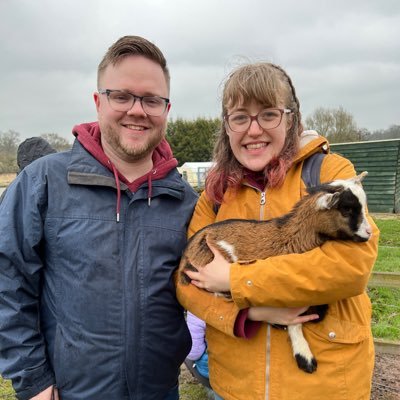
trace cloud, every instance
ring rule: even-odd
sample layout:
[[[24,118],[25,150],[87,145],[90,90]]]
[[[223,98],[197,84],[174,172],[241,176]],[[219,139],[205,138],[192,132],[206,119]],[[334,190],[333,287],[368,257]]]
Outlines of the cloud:
[[[220,114],[221,83],[232,68],[243,62],[265,60],[281,64],[292,77],[300,99],[304,116],[310,115],[317,107],[343,107],[354,116],[359,126],[372,130],[386,128],[393,124],[400,124],[397,108],[400,71],[400,2],[393,0],[348,1],[308,0],[299,1],[229,0],[193,2],[184,0],[149,0],[145,2],[134,2],[130,0],[72,0],[62,3],[51,0],[5,0],[0,3],[2,22],[0,26],[1,81],[0,100],[0,131],[16,130],[26,137],[48,132],[57,132],[70,140],[73,124],[94,120],[96,116],[92,95],[96,87],[96,71],[98,63],[109,46],[120,37],[127,34],[141,35],[156,43],[167,57],[171,73],[171,118],[195,118],[199,116],[214,117]]]

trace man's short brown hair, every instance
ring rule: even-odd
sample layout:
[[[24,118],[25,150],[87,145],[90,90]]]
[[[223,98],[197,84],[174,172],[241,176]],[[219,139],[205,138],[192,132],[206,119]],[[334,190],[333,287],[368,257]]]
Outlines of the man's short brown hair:
[[[156,45],[145,39],[139,36],[124,36],[115,42],[108,50],[104,56],[98,67],[97,80],[98,88],[100,85],[100,77],[109,64],[116,65],[124,58],[128,56],[139,55],[149,59],[160,65],[164,73],[168,88],[170,87],[170,76],[166,60],[162,52]]]

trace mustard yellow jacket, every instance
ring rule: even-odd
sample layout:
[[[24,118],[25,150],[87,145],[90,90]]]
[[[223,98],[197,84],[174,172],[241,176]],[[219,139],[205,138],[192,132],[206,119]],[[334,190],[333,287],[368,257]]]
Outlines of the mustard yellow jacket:
[[[374,236],[367,242],[329,241],[320,247],[303,254],[295,254],[273,257],[245,266],[231,264],[230,280],[233,302],[214,296],[191,285],[177,285],[178,299],[185,308],[206,321],[211,385],[218,394],[226,400],[301,400],[342,400],[369,399],[374,360],[374,349],[370,326],[371,318],[371,304],[366,292],[367,283],[377,255],[379,230],[370,218]],[[268,219],[287,213],[306,192],[301,177],[302,161],[327,143],[324,138],[319,137],[304,145],[280,189],[268,189],[265,194],[265,204],[261,204],[262,193],[244,184],[235,197],[228,191],[224,197],[229,200],[221,205],[216,219],[212,204],[204,193],[200,197],[189,228],[189,236],[214,221],[233,218]],[[286,331],[275,329],[265,322],[252,339],[239,338],[234,336],[234,324],[239,310],[254,306],[293,307],[319,304],[329,304],[328,314],[322,322],[305,324],[302,329],[318,362],[318,370],[311,375],[301,371],[296,365]],[[321,170],[321,182],[342,178],[346,179],[355,175],[354,167],[347,159],[335,154],[328,154],[324,159]]]

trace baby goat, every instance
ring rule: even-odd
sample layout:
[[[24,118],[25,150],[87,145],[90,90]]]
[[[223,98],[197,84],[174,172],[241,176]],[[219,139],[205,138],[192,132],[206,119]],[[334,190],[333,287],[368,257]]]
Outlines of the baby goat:
[[[321,245],[328,240],[350,240],[356,242],[364,242],[370,238],[372,231],[366,217],[366,196],[361,183],[367,172],[347,180],[337,180],[307,190],[309,194],[301,199],[287,215],[266,221],[231,219],[212,224],[198,231],[190,240],[183,254],[179,268],[180,282],[185,285],[191,282],[184,270],[194,270],[211,262],[213,258],[213,254],[208,247],[207,242],[219,250],[226,259],[231,263],[237,262],[245,264],[258,259],[264,259],[273,256],[295,253],[303,253]],[[301,324],[287,326],[292,345],[293,353],[299,368],[306,372],[311,373],[317,369],[317,363],[303,335]],[[312,313],[318,313],[320,317],[318,321],[323,319],[327,310],[327,305],[313,307]],[[224,293],[226,297],[231,298],[230,294]]]

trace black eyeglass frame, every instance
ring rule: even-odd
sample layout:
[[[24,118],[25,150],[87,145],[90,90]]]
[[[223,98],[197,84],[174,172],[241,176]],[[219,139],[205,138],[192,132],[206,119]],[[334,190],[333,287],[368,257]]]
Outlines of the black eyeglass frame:
[[[139,100],[142,108],[144,112],[148,115],[153,116],[160,116],[164,113],[167,108],[169,103],[170,103],[170,99],[160,96],[139,96],[134,94],[127,91],[119,90],[115,89],[98,89],[98,93],[101,94],[106,95],[111,108],[110,99],[110,94],[116,92],[122,93],[130,96],[133,98],[133,102],[131,107],[127,110],[125,112],[129,111],[134,105],[136,102],[136,100]],[[164,109],[161,113],[156,115],[150,114],[146,112],[142,102],[144,98],[153,98],[162,99],[165,103]],[[116,110],[114,111],[118,111],[120,110]]]
[[[263,129],[267,129],[262,127],[262,126],[258,120],[259,115],[266,110],[270,110],[279,111],[281,115],[279,122],[276,126],[272,127],[269,127],[268,129],[274,129],[278,127],[281,123],[283,118],[283,114],[289,114],[293,113],[293,110],[285,108],[280,108],[268,107],[270,108],[265,108],[261,110],[258,114],[254,115],[251,115],[247,113],[243,112],[242,114],[243,114],[247,115],[250,119],[249,123],[246,129],[241,130],[239,131],[232,129],[229,123],[229,117],[235,114],[240,114],[238,113],[228,114],[224,116],[224,119],[227,125],[232,132],[239,133],[243,133],[247,131],[250,127],[253,121],[256,121],[261,128]]]

